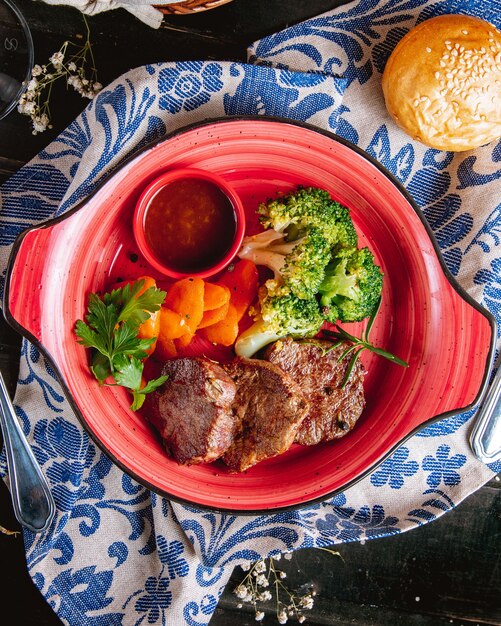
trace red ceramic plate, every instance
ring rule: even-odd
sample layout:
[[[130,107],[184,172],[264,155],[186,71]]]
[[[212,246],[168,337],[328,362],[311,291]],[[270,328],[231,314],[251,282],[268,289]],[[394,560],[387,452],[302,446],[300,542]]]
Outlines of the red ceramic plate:
[[[246,118],[214,121],[179,131],[128,162],[72,213],[22,234],[16,243],[10,262],[4,309],[11,323],[45,352],[57,370],[68,398],[89,434],[123,470],[154,491],[172,499],[218,510],[253,513],[301,506],[340,491],[364,476],[409,436],[432,421],[473,407],[483,394],[492,361],[494,329],[493,317],[464,294],[447,272],[421,214],[399,183],[361,150],[331,134],[304,125],[264,118]],[[75,341],[73,330],[76,319],[84,317],[89,293],[106,290],[116,279],[156,273],[141,257],[134,263],[137,251],[132,234],[132,216],[136,200],[147,183],[164,171],[176,167],[203,167],[228,179],[242,197],[251,227],[256,224],[254,213],[259,201],[304,184],[326,188],[334,198],[350,208],[362,245],[370,246],[384,272],[383,306],[372,332],[372,340],[410,363],[407,369],[365,352],[367,406],[355,429],[339,441],[310,447],[294,445],[287,453],[262,463],[241,474],[229,474],[222,463],[183,467],[168,458],[147,421],[129,409],[130,398],[123,388],[100,388],[89,372],[87,351]]]

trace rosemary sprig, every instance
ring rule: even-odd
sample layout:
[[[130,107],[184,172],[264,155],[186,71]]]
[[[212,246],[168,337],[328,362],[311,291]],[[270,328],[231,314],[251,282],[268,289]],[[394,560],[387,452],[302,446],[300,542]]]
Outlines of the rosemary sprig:
[[[381,303],[381,297],[378,302],[368,321],[367,325],[360,338],[349,333],[335,323],[336,332],[325,328],[322,332],[325,336],[333,341],[333,345],[326,350],[325,353],[338,347],[348,341],[351,345],[344,350],[338,358],[338,362],[344,360],[348,355],[352,355],[345,374],[341,387],[344,388],[348,381],[355,365],[362,351],[366,349],[392,362],[405,367],[409,367],[408,363],[395,355],[385,350],[370,343],[370,333],[374,324],[375,319],[380,309]]]

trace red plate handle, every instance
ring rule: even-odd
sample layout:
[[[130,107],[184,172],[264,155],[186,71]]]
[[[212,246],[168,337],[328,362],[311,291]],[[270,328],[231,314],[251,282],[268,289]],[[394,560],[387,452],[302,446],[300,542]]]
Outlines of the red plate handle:
[[[42,309],[43,289],[44,283],[42,278],[47,261],[46,257],[41,262],[41,258],[48,249],[48,243],[53,229],[49,227],[28,230],[18,238],[11,253],[7,271],[4,300],[4,313],[9,323],[21,331],[23,335],[29,338],[28,334],[40,344],[42,341]]]

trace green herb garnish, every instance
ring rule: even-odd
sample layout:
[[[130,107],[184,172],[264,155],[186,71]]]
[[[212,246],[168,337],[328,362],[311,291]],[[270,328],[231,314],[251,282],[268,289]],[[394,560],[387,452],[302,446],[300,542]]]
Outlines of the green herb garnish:
[[[148,382],[141,389],[144,360],[148,355],[147,351],[156,338],[138,338],[139,327],[154,313],[159,310],[167,293],[153,286],[140,293],[145,281],[141,279],[131,284],[127,284],[101,296],[94,293],[90,294],[87,313],[84,320],[77,320],[75,328],[78,343],[92,350],[92,363],[90,368],[99,383],[123,386],[129,389],[133,396],[131,408],[134,412],[141,407],[147,394],[155,390],[168,379],[165,375]],[[111,377],[115,383],[104,382]]]
[[[337,361],[340,362],[346,357],[351,354],[351,358],[342,383],[341,388],[344,388],[348,381],[358,358],[362,351],[366,349],[387,359],[394,363],[405,367],[409,367],[408,363],[398,357],[387,351],[370,343],[369,339],[371,330],[381,305],[381,299],[380,297],[369,319],[361,338],[355,337],[335,323],[336,331],[325,329],[321,332],[330,339],[334,341],[333,345],[326,350],[325,353],[340,346],[342,343],[348,342],[352,344],[342,352]]]

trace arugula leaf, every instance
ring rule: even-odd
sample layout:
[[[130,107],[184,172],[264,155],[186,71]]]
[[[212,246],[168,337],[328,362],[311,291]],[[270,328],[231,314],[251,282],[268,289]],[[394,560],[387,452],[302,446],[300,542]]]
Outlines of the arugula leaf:
[[[159,310],[167,293],[155,287],[151,287],[141,293],[145,281],[141,279],[131,284],[127,283],[124,287],[115,289],[101,297],[93,292],[89,297],[88,310],[84,320],[76,320],[75,329],[78,343],[92,350],[92,362],[90,369],[100,384],[105,384],[107,380],[113,379],[114,384],[126,387],[132,392],[133,398],[131,409],[136,411],[143,404],[146,394],[150,393],[164,383],[167,377],[163,376],[144,384],[142,376],[144,367],[143,361],[148,355],[148,350],[156,338],[138,338],[139,326],[154,313]]]

